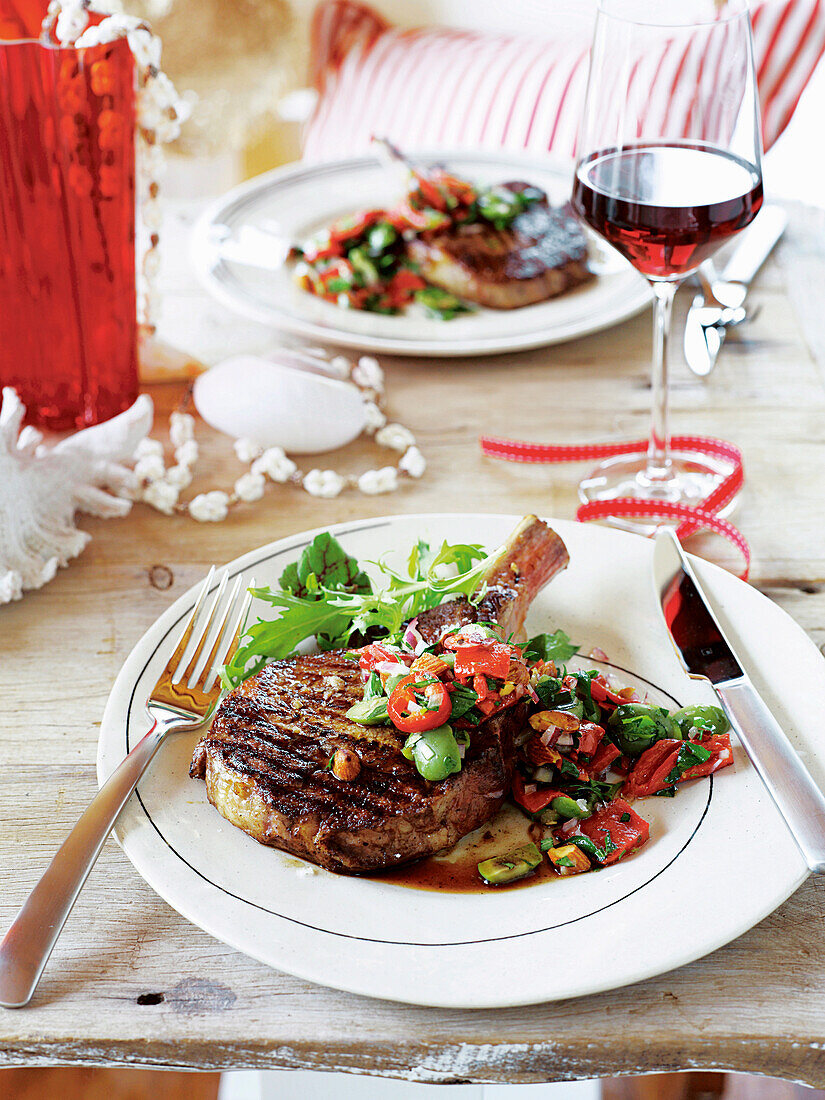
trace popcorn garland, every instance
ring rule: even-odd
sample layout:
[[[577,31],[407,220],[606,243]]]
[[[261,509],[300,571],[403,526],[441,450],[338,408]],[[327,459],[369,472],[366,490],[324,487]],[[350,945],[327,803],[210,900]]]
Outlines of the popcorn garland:
[[[346,488],[356,489],[369,496],[397,490],[403,478],[418,479],[426,472],[426,461],[409,429],[397,422],[388,423],[382,408],[384,401],[384,374],[376,359],[365,355],[354,365],[343,356],[336,356],[327,364],[333,374],[356,385],[364,398],[366,418],[364,434],[373,437],[378,445],[402,454],[397,464],[369,470],[358,476],[345,476],[332,469],[301,471],[280,447],[263,448],[253,440],[244,438],[234,441],[235,453],[239,461],[251,467],[235,481],[232,491],[214,490],[199,494],[187,503],[180,501],[180,494],[191,484],[199,450],[194,434],[195,417],[183,411],[173,411],[170,417],[169,438],[174,451],[174,464],[166,468],[162,442],[150,438],[144,439],[136,448],[134,471],[139,483],[132,497],[165,514],[186,513],[199,522],[220,522],[226,518],[231,507],[241,502],[252,503],[262,498],[268,481],[301,487],[312,496],[330,499],[337,497]]]
[[[136,138],[137,208],[147,242],[141,261],[138,291],[138,320],[150,334],[154,332],[153,318],[157,315],[158,300],[155,283],[159,268],[159,232],[162,216],[158,199],[165,162],[162,147],[179,136],[182,123],[189,113],[188,105],[182,102],[169,78],[160,69],[161,41],[140,18],[123,14],[118,0],[108,0],[104,8],[94,0],[51,0],[42,27],[43,35],[62,45],[82,49],[108,44],[125,38],[134,59],[137,83]],[[105,65],[98,62],[91,67],[91,89],[105,99],[107,92]],[[99,23],[90,25],[90,14],[104,16]]]

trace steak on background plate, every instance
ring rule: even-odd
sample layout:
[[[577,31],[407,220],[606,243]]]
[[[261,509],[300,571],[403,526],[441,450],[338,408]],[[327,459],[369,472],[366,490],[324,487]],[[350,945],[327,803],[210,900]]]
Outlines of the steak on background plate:
[[[591,279],[586,238],[570,206],[552,207],[544,193],[516,217],[508,229],[501,229],[479,222],[428,232],[414,238],[408,245],[409,256],[419,265],[422,277],[428,282],[465,299],[496,309],[514,309],[558,296]],[[509,182],[501,186],[514,192],[539,190],[524,182]]]
[[[444,850],[497,814],[507,793],[514,763],[514,738],[525,723],[525,704],[521,702],[490,717],[473,730],[461,771],[439,782],[426,781],[401,751],[407,736],[390,726],[366,727],[348,719],[345,712],[363,696],[359,665],[341,650],[274,661],[227,696],[219,706],[211,728],[196,747],[189,775],[205,780],[208,799],[223,816],[258,841],[306,859],[334,872],[356,874],[380,871]],[[430,644],[448,628],[476,621],[498,621],[506,634],[521,630],[528,607],[539,590],[569,562],[564,542],[546,524],[531,516],[521,522],[487,579],[488,587],[478,606],[459,598],[419,615],[418,629]],[[361,766],[356,779],[339,780],[326,764],[339,747],[358,754]]]

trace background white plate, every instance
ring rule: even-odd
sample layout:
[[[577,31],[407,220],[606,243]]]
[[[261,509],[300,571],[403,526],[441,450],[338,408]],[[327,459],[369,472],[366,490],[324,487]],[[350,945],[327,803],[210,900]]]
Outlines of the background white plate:
[[[203,783],[188,779],[187,770],[196,735],[178,735],[167,742],[122,816],[116,833],[130,859],[147,882],[180,913],[219,939],[274,967],[322,984],[386,999],[445,1007],[491,1007],[533,1003],[601,991],[664,972],[706,954],[747,930],[787,899],[808,874],[800,854],[740,747],[735,748],[735,765],[710,780],[687,784],[675,799],[647,799],[638,807],[651,824],[651,842],[632,858],[596,873],[483,895],[440,894],[318,871],[282,853],[261,846],[221,818],[207,802]],[[551,520],[568,545],[572,564],[535,600],[527,624],[531,632],[562,625],[586,652],[598,644],[616,665],[635,672],[681,703],[713,701],[711,690],[687,680],[670,645],[653,595],[650,541],[620,531]],[[820,717],[825,709],[825,661],[794,620],[756,591],[715,566],[696,560],[696,568],[718,603],[723,623],[752,659],[753,678],[821,785],[825,779]],[[101,727],[98,772],[101,783],[148,726],[143,705],[194,601],[194,588],[162,615],[130,654],[113,688]],[[478,515],[424,515],[365,520],[331,528],[346,548],[364,562],[387,552],[400,567],[414,539],[475,541],[492,548],[503,541],[519,517]],[[308,532],[254,551],[231,564],[231,574],[254,572],[258,584],[273,584],[315,532]]]
[[[403,188],[373,157],[362,157],[310,167],[298,164],[264,174],[238,187],[211,205],[198,221],[193,234],[192,254],[195,270],[206,289],[226,305],[250,318],[314,340],[385,353],[426,356],[482,355],[546,346],[607,328],[640,312],[651,300],[647,284],[618,254],[606,248],[598,279],[557,299],[510,311],[482,309],[446,322],[425,317],[423,310],[394,317],[340,308],[298,288],[292,278],[292,264],[279,264],[278,256],[288,245],[302,241],[338,217],[360,209],[393,205]],[[524,179],[543,188],[555,204],[570,199],[571,170],[514,155],[444,153],[416,158],[423,162],[448,162],[456,172],[479,184]]]

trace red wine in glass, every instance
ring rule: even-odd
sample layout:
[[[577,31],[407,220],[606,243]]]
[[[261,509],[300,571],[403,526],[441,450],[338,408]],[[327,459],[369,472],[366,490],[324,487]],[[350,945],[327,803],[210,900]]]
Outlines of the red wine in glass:
[[[571,198],[577,214],[629,260],[635,268],[650,279],[670,279],[688,274],[755,218],[763,202],[763,192],[760,172],[750,163],[730,153],[708,145],[675,142],[642,144],[592,153],[579,164]]]

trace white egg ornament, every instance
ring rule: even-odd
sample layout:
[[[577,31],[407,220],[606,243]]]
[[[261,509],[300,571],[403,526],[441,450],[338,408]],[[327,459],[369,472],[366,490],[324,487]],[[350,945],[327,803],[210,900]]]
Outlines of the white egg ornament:
[[[280,447],[289,454],[317,453],[338,449],[355,439],[364,429],[367,415],[363,396],[353,384],[329,376],[317,359],[286,350],[276,360],[247,355],[224,360],[196,379],[193,392],[194,403],[201,417],[211,426],[235,439],[252,439],[263,448]]]

